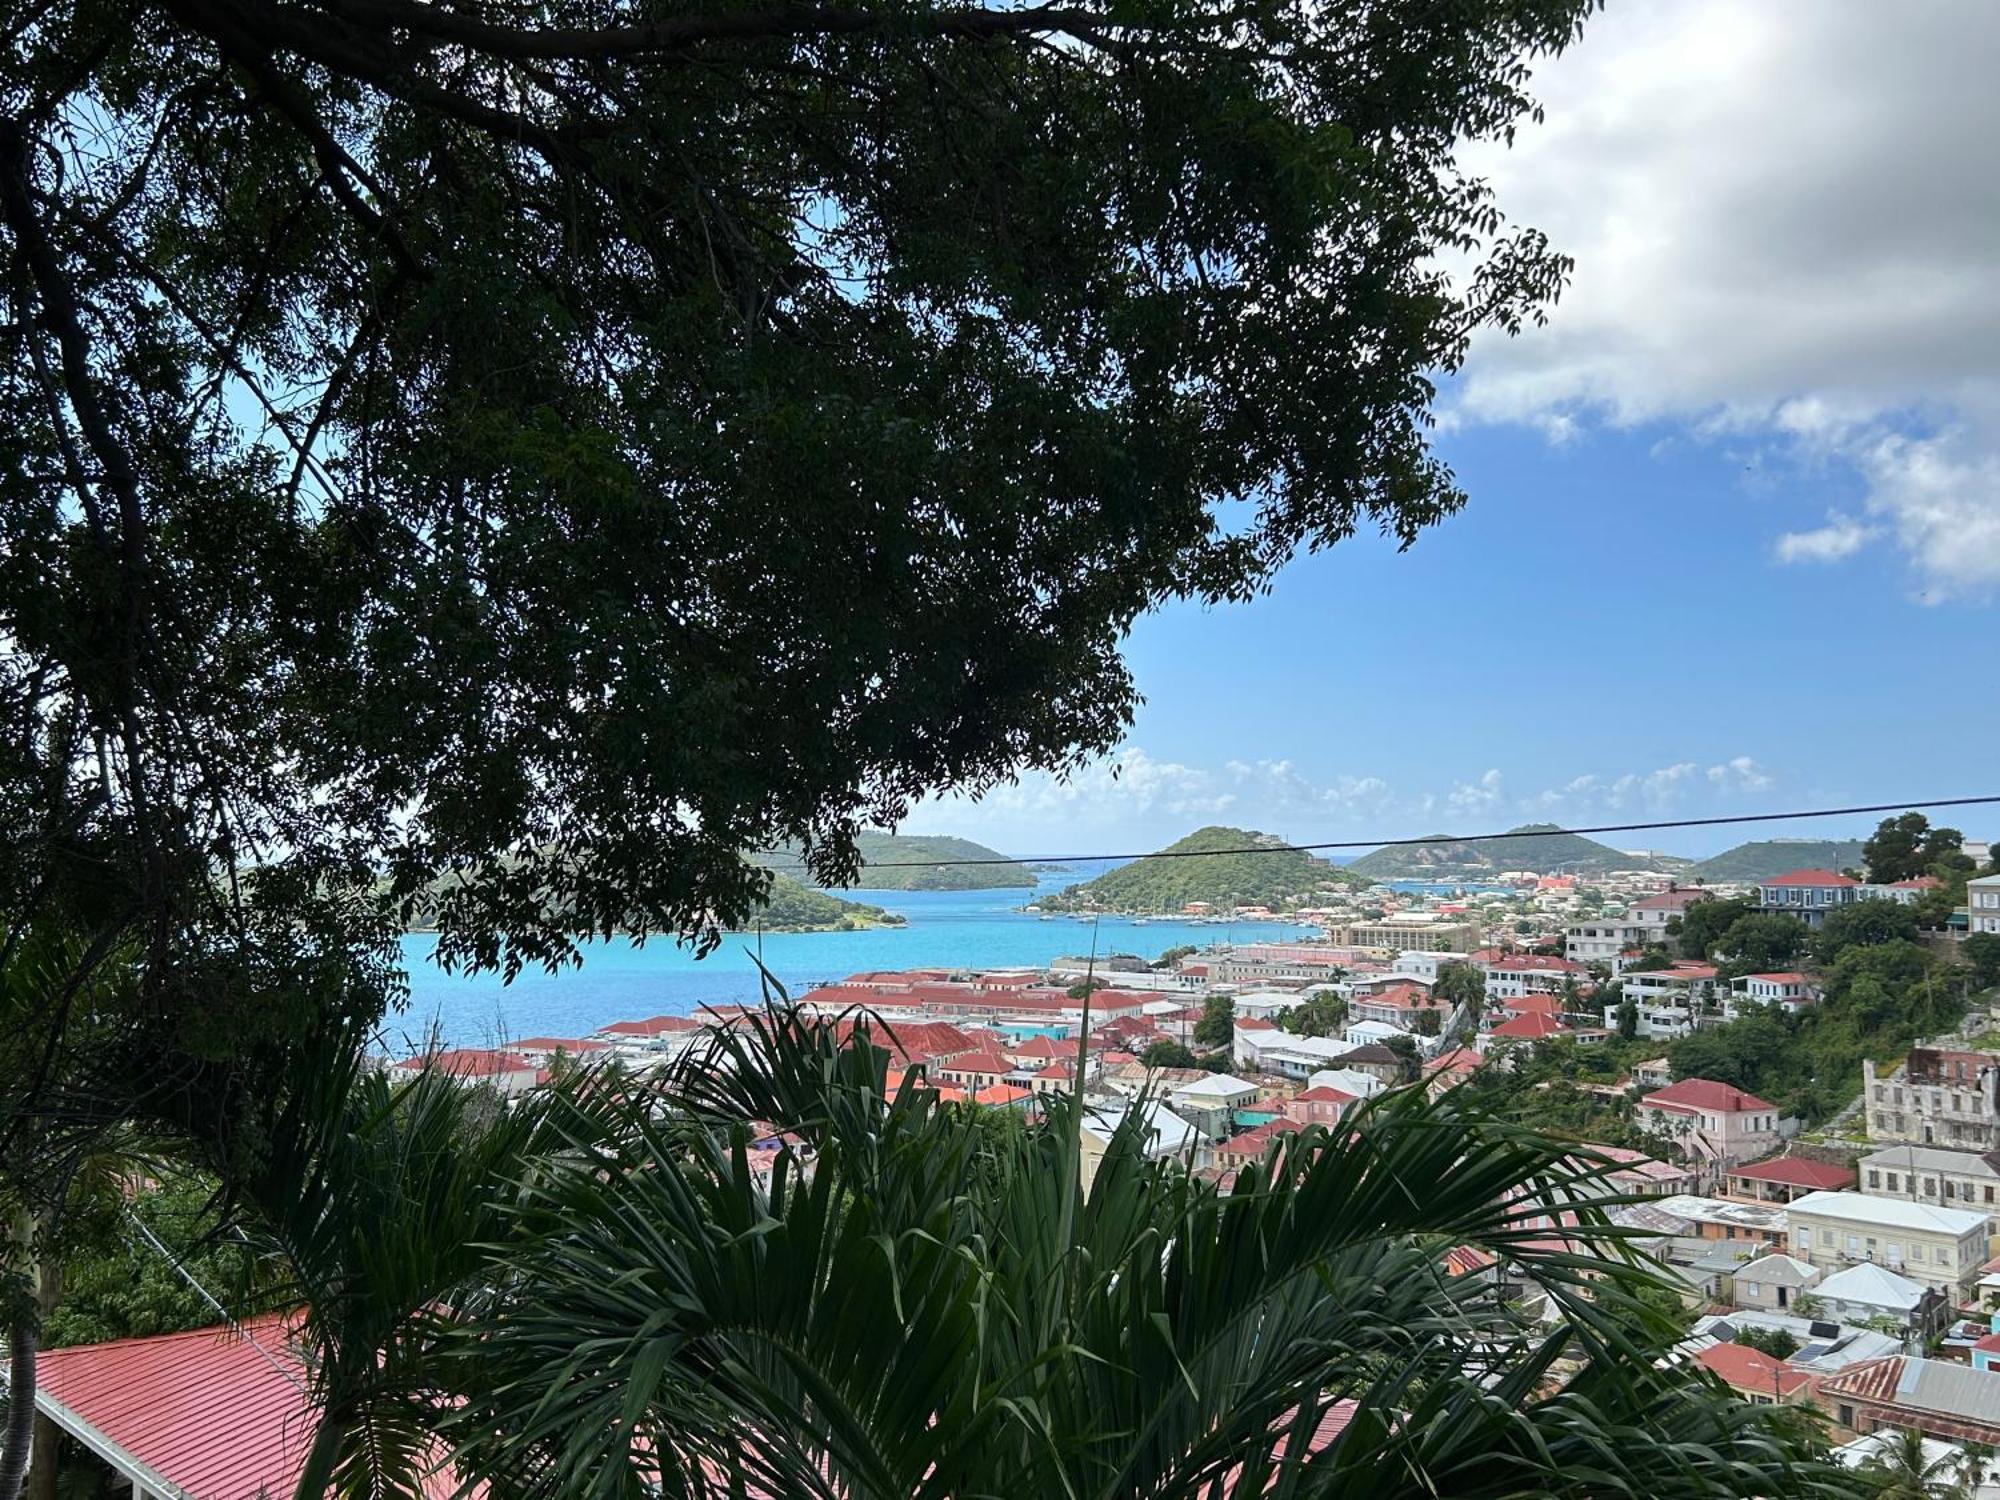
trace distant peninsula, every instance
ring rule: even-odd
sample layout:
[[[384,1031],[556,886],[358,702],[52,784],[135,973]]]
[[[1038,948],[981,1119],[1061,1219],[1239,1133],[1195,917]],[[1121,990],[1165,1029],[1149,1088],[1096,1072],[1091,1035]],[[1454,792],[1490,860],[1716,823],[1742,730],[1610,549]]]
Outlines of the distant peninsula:
[[[903,835],[871,830],[861,833],[856,841],[863,869],[852,885],[859,888],[907,891],[954,891],[1010,888],[1033,888],[1037,883],[1032,869],[978,842],[949,836]],[[782,874],[803,878],[804,866],[798,849],[786,846],[756,854],[755,861]],[[980,861],[984,863],[925,863],[929,862]]]
[[[1554,824],[1531,824],[1518,827],[1497,838],[1470,841],[1438,833],[1418,843],[1389,846],[1371,852],[1346,867],[1350,873],[1372,881],[1405,878],[1474,878],[1511,871],[1557,874],[1601,875],[1615,870],[1677,873],[1686,869],[1688,862],[1668,856],[1630,854],[1579,835],[1561,832]]]
[[[1039,898],[1035,905],[1046,911],[1102,911],[1133,914],[1178,913],[1191,903],[1203,903],[1218,910],[1259,905],[1276,910],[1311,905],[1351,893],[1357,883],[1344,869],[1290,848],[1282,837],[1252,830],[1214,825],[1204,827],[1164,848],[1090,880]]]
[[[1863,844],[1859,841],[1796,839],[1772,839],[1744,843],[1695,864],[1687,874],[1696,881],[1750,883],[1766,880],[1799,869],[1818,869],[1838,872],[1863,865]]]
[[[759,917],[738,930],[759,930],[769,933],[793,933],[861,930],[866,928],[904,925],[905,918],[874,905],[845,899],[811,888],[784,874],[774,874],[769,897]]]

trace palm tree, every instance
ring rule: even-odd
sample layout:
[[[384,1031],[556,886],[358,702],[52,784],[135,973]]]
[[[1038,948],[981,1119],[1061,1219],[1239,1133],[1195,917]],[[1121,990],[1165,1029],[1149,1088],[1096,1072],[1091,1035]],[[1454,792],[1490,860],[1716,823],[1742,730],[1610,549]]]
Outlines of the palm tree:
[[[1678,1329],[1646,1301],[1658,1282],[1603,1218],[1604,1186],[1560,1146],[1480,1114],[1463,1092],[1403,1091],[1368,1104],[1336,1133],[1302,1131],[1222,1188],[1146,1151],[1143,1108],[1129,1110],[1086,1195],[1079,1186],[1077,1105],[1058,1095],[1039,1129],[989,1132],[915,1081],[883,1099],[883,1052],[792,1014],[775,1012],[734,1029],[663,1078],[656,1096],[605,1092],[554,1106],[562,1147],[499,1212],[511,1235],[509,1253],[459,1299],[435,1372],[456,1405],[446,1418],[459,1471],[521,1496],[766,1495],[876,1500],[1297,1494],[1738,1496],[1856,1493],[1857,1480],[1818,1457],[1796,1411],[1746,1405],[1668,1354]],[[1549,1207],[1575,1216],[1566,1239],[1550,1240]]]
[[[1860,1473],[1871,1482],[1873,1500],[1967,1500],[1975,1494],[1984,1465],[1983,1456],[1954,1445],[1934,1458],[1927,1455],[1925,1435],[1914,1428],[1899,1428],[1889,1433],[1861,1467]]]
[[[283,1114],[266,1151],[235,1187],[243,1232],[279,1270],[278,1305],[297,1312],[291,1335],[303,1351],[318,1423],[297,1489],[299,1497],[408,1495],[445,1457],[434,1431],[445,1393],[435,1375],[435,1339],[456,1296],[489,1272],[508,1225],[502,1211],[533,1177],[533,1164],[548,1148],[547,1116],[560,1091],[507,1103],[433,1068],[399,1079],[364,1065],[352,1041],[332,1038],[299,1054]]]

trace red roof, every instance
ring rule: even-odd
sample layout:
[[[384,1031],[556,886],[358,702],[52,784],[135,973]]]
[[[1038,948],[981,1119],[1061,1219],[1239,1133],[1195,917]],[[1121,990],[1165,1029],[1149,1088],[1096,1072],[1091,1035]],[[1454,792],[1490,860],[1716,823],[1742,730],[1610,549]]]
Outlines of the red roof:
[[[1803,869],[1795,870],[1763,882],[1763,885],[1775,887],[1814,887],[1847,888],[1858,886],[1859,882],[1840,874],[1826,870]]]
[[[1891,885],[1890,889],[1929,890],[1941,887],[1942,882],[1938,877],[1926,875],[1898,881]]]
[[[974,1102],[981,1105],[1012,1105],[1032,1097],[1032,1090],[1015,1085],[1000,1083],[979,1089],[973,1096]]]
[[[1317,1086],[1305,1090],[1294,1097],[1297,1102],[1346,1104],[1355,1101],[1358,1096],[1331,1086]]]
[[[1246,1031],[1274,1031],[1279,1029],[1275,1023],[1265,1018],[1257,1017],[1238,1018],[1234,1023],[1234,1029]]]
[[[1686,1079],[1668,1085],[1641,1097],[1640,1104],[1678,1111],[1708,1110],[1719,1113],[1775,1112],[1776,1106],[1765,1100],[1729,1085],[1706,1079]]]
[[[577,1054],[585,1052],[606,1050],[609,1044],[599,1040],[538,1037],[519,1040],[513,1044],[515,1050],[523,1052],[550,1052],[561,1051]]]
[[[1701,1350],[1694,1356],[1696,1362],[1716,1375],[1733,1388],[1765,1395],[1787,1395],[1811,1380],[1808,1373],[1790,1367],[1758,1350],[1732,1342],[1722,1342]]]
[[[1797,984],[1804,985],[1810,983],[1805,975],[1798,972],[1779,972],[1775,973],[1761,973],[1742,976],[1749,979],[1781,984]]]
[[[1729,1175],[1759,1181],[1799,1186],[1817,1190],[1835,1191],[1852,1187],[1858,1178],[1854,1169],[1798,1157],[1786,1156],[1731,1169]]]
[[[1011,1056],[1020,1057],[1055,1058],[1074,1051],[1073,1046],[1060,1046],[1047,1036],[1035,1035],[1010,1047]]]
[[[2000,1333],[1989,1333],[1973,1343],[1972,1348],[1984,1352],[1995,1353],[2000,1352]]]
[[[401,1070],[419,1071],[428,1067],[459,1077],[488,1077],[511,1073],[537,1071],[535,1064],[514,1052],[485,1049],[449,1049],[407,1059],[395,1064]]]
[[[1483,1064],[1483,1059],[1475,1050],[1461,1047],[1447,1051],[1426,1065],[1426,1071],[1432,1073],[1447,1071],[1472,1071]]]
[[[1493,1028],[1489,1035],[1500,1039],[1540,1039],[1566,1033],[1568,1029],[1552,1016],[1535,1012],[1519,1014]]]
[[[599,1029],[599,1035],[652,1037],[668,1033],[678,1033],[698,1029],[699,1023],[686,1016],[658,1016],[644,1020],[615,1022]]]
[[[975,1052],[946,1059],[937,1064],[939,1071],[960,1074],[1003,1074],[1013,1071],[1016,1065],[1005,1056],[992,1052]]]
[[[309,1384],[306,1371],[288,1347],[285,1315],[268,1315],[242,1323],[240,1332],[218,1327],[43,1351],[37,1364],[41,1395],[160,1479],[201,1500],[242,1500],[293,1493],[315,1430],[316,1415],[303,1391]],[[425,1483],[425,1493],[443,1498],[456,1488],[448,1472]]]
[[[951,1023],[939,1021],[912,1021],[892,1022],[876,1020],[866,1026],[871,1045],[880,1047],[907,1062],[933,1062],[970,1052],[981,1045],[980,1039]],[[856,1023],[848,1020],[838,1027],[839,1038],[845,1044],[853,1039]]]

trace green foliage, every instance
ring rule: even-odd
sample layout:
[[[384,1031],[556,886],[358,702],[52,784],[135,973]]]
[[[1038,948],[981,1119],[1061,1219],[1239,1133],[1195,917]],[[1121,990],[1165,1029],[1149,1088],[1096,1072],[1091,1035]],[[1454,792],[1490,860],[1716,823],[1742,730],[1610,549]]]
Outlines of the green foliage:
[[[235,1231],[221,1232],[214,1205],[215,1182],[178,1172],[131,1199],[128,1210],[179,1260],[179,1265],[147,1241],[128,1217],[125,1196],[115,1189],[98,1197],[75,1228],[74,1247],[62,1262],[62,1298],[44,1323],[44,1343],[53,1348],[206,1327],[220,1320],[214,1306],[189,1282],[189,1277],[230,1309],[259,1305],[270,1295],[271,1273]]]
[[[1669,870],[1681,868],[1685,862],[1650,856],[1633,856],[1583,836],[1557,832],[1555,824],[1529,824],[1514,828],[1501,838],[1467,842],[1442,833],[1420,843],[1387,847],[1369,853],[1346,867],[1353,873],[1373,880],[1435,876],[1476,878],[1479,874],[1524,869],[1544,873],[1602,874],[1614,870]]]
[[[1667,1353],[1679,1327],[1647,1306],[1657,1280],[1605,1241],[1598,1188],[1552,1143],[1491,1119],[1464,1090],[1437,1100],[1416,1089],[1365,1105],[1337,1134],[1312,1129],[1240,1173],[1227,1193],[1143,1153],[1134,1113],[1083,1190],[1069,1102],[1054,1101],[1049,1124],[997,1137],[969,1129],[961,1112],[878,1098],[871,1072],[800,1029],[740,1039],[737,1066],[666,1081],[674,1111],[614,1100],[571,1127],[592,1150],[561,1155],[511,1211],[506,1277],[467,1301],[441,1373],[460,1399],[441,1403],[465,1478],[503,1480],[510,1495],[596,1500],[650,1485],[693,1497],[747,1492],[836,1496],[1265,1494],[1697,1496],[1844,1494],[1818,1443],[1788,1413],[1741,1403]],[[748,1160],[743,1118],[783,1122],[806,1144],[768,1164]],[[1359,1404],[1338,1440],[1316,1456],[1300,1440],[1334,1399]],[[1461,1244],[1497,1257],[1494,1277],[1449,1277],[1439,1254]],[[1577,1200],[1575,1234],[1559,1251],[1544,1245],[1541,1205]]]
[[[1148,1068],[1190,1069],[1198,1065],[1197,1055],[1189,1048],[1181,1043],[1168,1038],[1160,1038],[1148,1044],[1139,1055],[1139,1061]]]
[[[1261,853],[1203,852],[1282,847],[1285,841],[1275,835],[1208,825],[1159,851],[1170,858],[1142,858],[1039,901],[1050,909],[1092,907],[1131,912],[1177,911],[1190,902],[1205,902],[1219,909],[1245,905],[1290,906],[1352,886],[1349,878],[1340,868],[1301,852]]]
[[[993,849],[973,841],[949,836],[918,836],[863,830],[854,837],[858,870],[844,885],[887,890],[967,890],[1034,887],[1036,876],[1023,864],[998,862],[1006,858]],[[778,872],[803,878],[810,872],[799,847],[790,845],[753,855],[755,861]],[[989,863],[922,866],[921,861],[981,860]]]
[[[1476,1090],[1481,1106],[1500,1117],[1554,1138],[1646,1150],[1660,1149],[1660,1145],[1638,1127],[1629,1100],[1579,1088],[1583,1084],[1610,1085],[1622,1078],[1629,1063],[1628,1049],[1621,1043],[1578,1044],[1570,1037],[1556,1037],[1507,1047],[1508,1067],[1484,1066],[1473,1073],[1467,1087]]]
[[[1349,1013],[1348,1001],[1338,995],[1323,992],[1308,997],[1281,1013],[1278,1018],[1279,1028],[1291,1034],[1301,1036],[1334,1036],[1344,1031]]]
[[[1483,970],[1467,962],[1452,961],[1439,964],[1432,994],[1451,1007],[1466,1006],[1472,1016],[1477,1017],[1485,1006],[1485,976]]]
[[[1820,869],[1842,871],[1863,861],[1863,845],[1857,841],[1782,839],[1747,842],[1696,864],[1686,873],[1689,879],[1698,883],[1758,883],[1798,869]]]
[[[1722,977],[1731,978],[1746,974],[1791,970],[1802,959],[1812,938],[1812,932],[1796,918],[1780,914],[1751,914],[1737,919],[1722,934],[1716,947],[1723,960]]]
[[[1783,1328],[1768,1328],[1745,1324],[1736,1329],[1734,1341],[1779,1360],[1787,1359],[1801,1347],[1796,1338]]]
[[[1724,934],[1733,924],[1754,913],[1754,902],[1738,898],[1727,900],[1708,899],[1691,902],[1669,925],[1677,937],[1678,953],[1681,958],[1696,961],[1708,961],[1714,956]]]
[[[873,905],[848,900],[805,886],[786,875],[774,876],[767,897],[756,915],[750,919],[750,926],[773,932],[797,932],[901,923],[903,919]]]
[[[1196,1023],[1193,1034],[1196,1041],[1212,1048],[1227,1048],[1233,1043],[1235,1010],[1233,997],[1225,994],[1209,995],[1204,1001],[1202,1018]]]
[[[1666,1052],[1676,1078],[1712,1077],[1772,1100],[1783,1111],[1816,1123],[1832,1114],[1858,1090],[1863,1057],[1887,1061],[1920,1039],[1956,1024],[1964,1006],[1949,972],[1922,945],[1901,939],[1869,946],[1851,945],[1820,974],[1823,1000],[1794,1016],[1774,1007],[1751,1007],[1735,1021],[1672,1041]]]
[[[1172,971],[1182,959],[1191,956],[1199,951],[1196,945],[1183,944],[1170,947],[1162,952],[1151,967],[1160,971]]]
[[[1884,898],[1872,898],[1830,909],[1813,937],[1813,956],[1822,964],[1834,963],[1848,948],[1914,940],[1918,931],[1917,915],[1910,906]]]
[[[1961,854],[1963,835],[1956,829],[1932,826],[1924,813],[1914,811],[1883,819],[1863,846],[1862,855],[1870,883],[1885,885],[1939,872],[1939,866],[1957,856],[1969,871],[1972,863]]]
[[[1959,951],[1970,971],[1974,985],[1983,988],[2000,987],[2000,935],[1976,932],[1965,939]]]
[[[1082,1000],[1099,990],[1112,988],[1110,981],[1096,978],[1086,978],[1068,986],[1066,992],[1067,997],[1074,1000]]]
[[[1670,969],[1675,961],[1674,955],[1665,945],[1651,944],[1646,946],[1636,958],[1625,966],[1628,971],[1650,972]]]
[[[1630,999],[1621,998],[1616,1004],[1616,1030],[1620,1039],[1628,1042],[1637,1038],[1639,1024],[1639,1012],[1636,1003]]]

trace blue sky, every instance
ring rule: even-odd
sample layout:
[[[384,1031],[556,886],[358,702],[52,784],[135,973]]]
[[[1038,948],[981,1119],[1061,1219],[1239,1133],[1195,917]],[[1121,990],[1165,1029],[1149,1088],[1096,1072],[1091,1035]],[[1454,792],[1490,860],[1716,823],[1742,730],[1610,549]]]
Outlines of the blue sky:
[[[1472,151],[1507,209],[1578,256],[1577,279],[1547,328],[1481,344],[1441,401],[1440,445],[1472,501],[1404,555],[1370,537],[1294,563],[1270,596],[1243,607],[1163,609],[1134,630],[1128,655],[1146,702],[1120,755],[1064,785],[1033,775],[979,803],[921,808],[911,830],[962,832],[1017,854],[1154,847],[1203,822],[1229,822],[1308,840],[1496,829],[1526,820],[1592,823],[2000,792],[2000,704],[1992,667],[2000,622],[2000,193],[1983,153],[2000,113],[1973,60],[2000,47],[2000,8],[1972,0],[1893,15],[1855,2],[1796,8],[1674,0],[1614,9],[1539,78],[1550,119],[1511,152]],[[1614,841],[1702,854],[1756,834],[1722,828]],[[1954,819],[1974,835],[2000,834],[1997,808]],[[1798,834],[1863,832],[1870,819],[1780,829]]]

